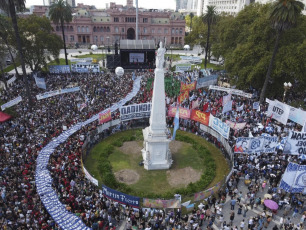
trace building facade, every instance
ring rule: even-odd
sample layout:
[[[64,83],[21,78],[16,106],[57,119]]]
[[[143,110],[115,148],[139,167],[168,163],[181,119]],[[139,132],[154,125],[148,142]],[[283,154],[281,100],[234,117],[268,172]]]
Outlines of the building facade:
[[[136,9],[133,5],[133,0],[127,0],[127,4],[126,6],[110,3],[109,7],[103,10],[93,9],[89,6],[80,3],[74,10],[72,22],[64,26],[67,45],[68,44],[74,45],[75,43],[82,44],[96,44],[98,47],[102,45],[107,46],[114,45],[115,42],[118,42],[122,39],[136,39]],[[185,21],[184,17],[181,13],[170,11],[149,10],[140,8],[139,11],[139,21],[138,32],[140,40],[153,40],[157,43],[160,41],[166,42],[166,46],[184,46],[185,28]],[[55,33],[61,36],[61,30],[60,25],[52,24]],[[40,6],[35,6],[39,11]],[[34,9],[32,13],[37,13]]]

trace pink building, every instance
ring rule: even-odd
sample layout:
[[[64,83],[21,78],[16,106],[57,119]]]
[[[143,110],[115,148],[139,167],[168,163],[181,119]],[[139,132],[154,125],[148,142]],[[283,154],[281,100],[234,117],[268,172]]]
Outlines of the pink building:
[[[122,39],[135,39],[136,23],[136,9],[133,5],[133,0],[127,0],[127,6],[117,5],[114,3],[110,3],[109,9],[91,9],[91,7],[80,3],[74,10],[74,16],[72,22],[65,25],[66,43],[73,45],[76,43],[83,44],[109,45],[113,45],[116,41],[120,41]],[[139,40],[155,40],[156,43],[160,41],[166,41],[166,46],[184,46],[185,26],[185,21],[184,16],[180,13],[167,10],[162,11],[145,9],[139,8]],[[52,24],[56,33],[61,36],[61,31],[60,26]],[[35,8],[32,13],[36,13]],[[41,6],[35,6],[36,9]]]

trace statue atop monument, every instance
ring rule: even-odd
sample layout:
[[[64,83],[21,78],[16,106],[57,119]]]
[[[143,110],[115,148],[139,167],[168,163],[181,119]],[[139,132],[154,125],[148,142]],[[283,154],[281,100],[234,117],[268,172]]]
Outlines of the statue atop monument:
[[[164,55],[166,51],[167,50],[163,47],[163,43],[161,41],[160,44],[160,48],[158,48],[156,58],[156,69],[163,69],[164,61]]]

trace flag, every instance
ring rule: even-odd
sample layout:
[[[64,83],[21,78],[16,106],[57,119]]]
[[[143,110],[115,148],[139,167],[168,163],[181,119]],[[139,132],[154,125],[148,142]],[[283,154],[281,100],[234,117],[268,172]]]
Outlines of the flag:
[[[37,74],[34,75],[35,81],[35,82],[38,88],[41,88],[46,90],[46,86],[45,79],[43,78],[39,78],[38,79]]]
[[[172,140],[175,140],[176,132],[179,127],[179,106],[177,106],[176,114],[174,120],[174,128]]]
[[[192,102],[192,109],[198,108],[199,106],[199,97],[198,99]]]
[[[222,112],[223,114],[227,112],[232,110],[232,100],[228,101],[224,106]]]
[[[244,107],[244,104],[242,104],[239,108],[238,106],[236,110],[238,111],[242,111]]]
[[[208,108],[209,104],[208,101],[207,103],[203,105],[203,112],[206,112]]]

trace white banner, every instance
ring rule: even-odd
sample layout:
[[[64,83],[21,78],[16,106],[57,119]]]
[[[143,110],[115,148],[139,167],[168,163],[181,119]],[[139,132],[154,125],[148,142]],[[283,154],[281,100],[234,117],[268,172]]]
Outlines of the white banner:
[[[67,93],[75,92],[80,90],[80,87],[74,87],[74,88],[58,89],[60,90],[50,91],[42,94],[36,95],[37,100],[39,100],[51,97],[62,94]]]
[[[239,113],[239,111],[243,111],[244,107],[244,105],[243,103],[240,107],[236,107],[236,109]]]
[[[306,112],[300,109],[294,108],[295,107],[290,107],[289,119],[295,122],[296,123],[300,124],[302,127],[306,121]]]
[[[295,163],[289,162],[289,163],[283,176],[280,183],[279,187],[287,192],[294,193],[306,193],[306,165],[300,165]]]
[[[287,154],[298,155],[306,154],[306,132],[300,132],[290,131],[287,140],[286,144],[285,144],[283,152]]]
[[[290,111],[290,107],[287,105],[283,103],[276,100],[275,101],[271,101],[270,100],[268,109],[267,114],[268,117],[271,117],[276,120],[285,125],[287,124],[287,119],[288,121]]]
[[[176,67],[176,71],[187,71],[191,70],[191,64],[177,64]]]
[[[223,98],[222,105],[225,106],[230,100],[231,102],[231,94],[227,94],[229,95],[223,96]]]
[[[227,102],[223,107],[222,113],[224,114],[225,113],[232,110],[232,102],[234,101],[231,100]]]
[[[230,93],[233,94],[249,98],[252,98],[252,94],[246,93],[241,90],[231,89],[233,88],[227,88],[218,86],[214,86],[213,85],[209,86],[209,89],[212,90],[224,91],[228,93],[229,95]]]
[[[10,85],[16,80],[16,76],[15,75],[7,81],[7,84]]]
[[[85,172],[85,177],[90,181],[97,186],[98,186],[98,180],[91,176],[89,172],[88,172],[84,166],[83,165],[84,174]]]
[[[209,126],[211,127],[221,135],[225,138],[228,139],[229,137],[230,126],[223,122],[219,119],[215,117],[211,114],[210,113]]]
[[[1,106],[1,110],[3,111],[7,108],[11,107],[17,104],[22,101],[22,97],[20,96],[2,105]]]

